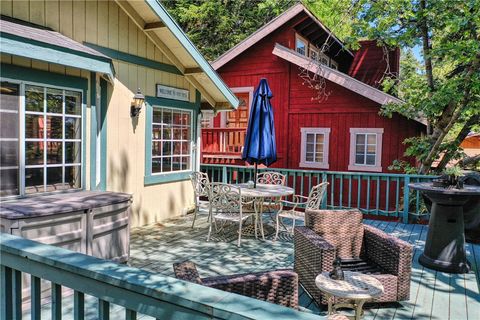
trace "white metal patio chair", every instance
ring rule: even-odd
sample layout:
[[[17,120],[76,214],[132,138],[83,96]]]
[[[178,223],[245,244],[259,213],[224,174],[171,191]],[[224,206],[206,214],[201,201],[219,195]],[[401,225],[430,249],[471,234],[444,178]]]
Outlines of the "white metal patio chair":
[[[261,172],[257,174],[256,179],[256,183],[258,184],[281,185],[285,185],[286,181],[286,177],[284,174],[277,172],[270,171],[268,172]],[[281,199],[275,198],[265,198],[263,204],[263,213],[267,212],[272,213],[276,211],[279,207],[279,200]]]
[[[300,210],[299,206],[305,210],[310,209],[315,210],[320,208],[322,201],[328,185],[328,182],[322,182],[312,188],[310,192],[308,197],[300,195],[293,195],[293,201],[281,200],[280,203],[280,209],[277,214],[276,221],[276,231],[275,240],[277,240],[281,224],[288,232],[288,230],[283,223],[282,219],[285,218],[292,219],[292,224],[291,235],[294,229],[296,220],[305,221],[305,212]],[[285,208],[288,207],[289,209]]]
[[[209,178],[207,174],[202,172],[193,172],[190,176],[194,191],[194,198],[195,210],[193,215],[193,219],[191,228],[193,228],[198,214],[201,209],[209,213],[209,203],[208,199],[209,195],[210,183]],[[210,215],[208,218],[210,222]]]
[[[249,218],[254,217],[255,235],[257,239],[257,220],[256,207],[253,199],[249,199],[242,196],[240,188],[235,186],[221,183],[211,183],[209,200],[210,204],[210,220],[207,241],[210,241],[213,226],[215,225],[216,232],[223,231],[226,223],[229,222],[238,223],[238,240],[237,245],[239,248],[241,244],[242,228],[243,222]],[[218,221],[222,223],[220,228],[217,228],[216,222]],[[254,211],[246,211],[245,208],[254,208]]]

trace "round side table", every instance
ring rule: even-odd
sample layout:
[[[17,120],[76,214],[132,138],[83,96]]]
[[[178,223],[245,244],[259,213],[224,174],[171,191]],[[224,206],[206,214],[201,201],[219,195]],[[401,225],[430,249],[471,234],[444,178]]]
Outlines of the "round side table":
[[[317,286],[326,296],[328,303],[328,314],[330,315],[336,313],[336,310],[340,308],[352,308],[355,312],[354,320],[360,320],[363,313],[362,308],[364,303],[379,296],[385,292],[382,284],[378,280],[371,276],[355,272],[345,271],[344,274],[344,280],[334,280],[330,278],[328,272],[324,272],[318,275],[315,281]],[[347,299],[352,301],[352,303],[333,303],[334,297]]]

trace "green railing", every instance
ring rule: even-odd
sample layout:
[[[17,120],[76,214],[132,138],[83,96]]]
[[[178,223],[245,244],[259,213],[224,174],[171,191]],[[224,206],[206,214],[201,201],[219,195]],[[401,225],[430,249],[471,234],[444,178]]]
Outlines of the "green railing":
[[[424,213],[422,200],[418,191],[409,190],[408,184],[416,182],[429,181],[437,176],[378,173],[350,172],[318,171],[276,168],[262,168],[257,171],[277,171],[287,176],[286,181],[287,185],[294,188],[296,193],[307,196],[310,189],[315,185],[328,180],[329,185],[322,204],[324,208],[338,209],[357,208],[366,214],[401,218],[405,224],[411,215],[419,216]],[[243,183],[253,179],[254,167],[206,164],[201,164],[201,170],[207,173],[212,181],[231,183]]]
[[[137,314],[146,315],[159,319],[303,319],[326,319],[316,315],[298,311],[285,307],[164,276],[157,275],[143,270],[115,263],[4,233],[0,233],[0,263],[1,269],[0,280],[0,319],[22,319],[22,292],[27,281],[30,282],[28,295],[31,319],[36,320],[41,318],[41,301],[50,304],[51,314],[45,318],[56,320],[62,317],[62,302],[67,300],[62,294],[62,287],[73,289],[73,318],[79,320],[86,317],[104,320],[110,318],[110,303],[124,308],[111,308],[123,313],[121,317],[129,320],[137,318]],[[98,301],[94,305],[86,303],[85,296],[92,296]],[[45,299],[45,286],[49,287],[49,297]],[[118,318],[117,311],[111,318]]]

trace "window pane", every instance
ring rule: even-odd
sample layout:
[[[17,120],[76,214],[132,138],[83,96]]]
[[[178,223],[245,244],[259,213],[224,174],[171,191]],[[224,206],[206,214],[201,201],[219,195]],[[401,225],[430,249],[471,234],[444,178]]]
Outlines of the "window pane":
[[[44,89],[43,87],[33,86],[27,86],[29,85],[25,86],[25,107],[26,111],[34,111],[43,112],[44,110]]]
[[[158,108],[153,108],[153,118],[152,122],[155,123],[161,123],[162,121],[162,110]]]
[[[11,138],[18,139],[19,133],[19,114],[16,112],[12,113],[8,112],[0,112],[0,138]],[[5,107],[2,105],[0,105],[0,109],[1,108]]]
[[[1,167],[18,167],[18,141],[13,140],[15,141],[0,141],[0,163]]]
[[[162,126],[160,125],[152,125],[152,139],[161,139],[161,134]]]
[[[376,159],[375,155],[367,155],[366,158],[366,164],[369,165],[375,165],[375,157]]]
[[[168,141],[167,142],[163,142],[163,155],[172,155],[172,142]]]
[[[19,193],[19,188],[18,190],[19,183],[18,178],[19,180],[19,170],[17,169],[0,169],[0,196],[5,196],[18,195]]]
[[[310,143],[314,144],[312,143],[314,143],[314,134],[307,134],[306,136],[307,140],[307,144]]]
[[[188,142],[182,142],[182,152],[181,150],[182,155],[190,155],[190,143]]]
[[[161,172],[161,168],[162,160],[161,158],[153,158],[152,161],[152,173],[159,173]]]
[[[174,155],[178,155],[181,154],[181,142],[173,142],[173,150],[172,154]]]
[[[186,128],[182,129],[182,139],[185,140],[189,140],[190,138],[190,130],[189,128]]]
[[[161,145],[162,147],[162,142],[158,141],[154,141],[153,143],[152,141],[152,156],[161,156],[162,150]]]
[[[191,113],[183,113],[182,116],[183,120],[182,121],[182,125],[186,126],[190,126],[191,125],[190,114]]]
[[[181,157],[173,157],[172,168],[173,171],[177,171],[181,170]]]
[[[301,54],[304,55],[305,55],[306,47],[305,43],[301,40],[297,38],[296,41],[296,51]]]
[[[81,115],[82,113],[81,92],[65,91],[65,114]]]
[[[65,163],[69,164],[76,163],[81,163],[81,143],[79,142],[65,142]]]
[[[173,139],[176,140],[181,140],[182,138],[182,129],[180,128],[173,128]]]
[[[374,134],[370,134],[368,135],[367,136],[367,143],[370,144],[376,144],[376,135]]]
[[[306,151],[307,153],[314,152],[314,144],[312,143],[307,143],[306,147]]]
[[[65,186],[66,188],[75,189],[81,188],[81,166],[66,166],[65,169]]]
[[[44,192],[44,169],[42,168],[30,168],[25,170],[25,192],[28,194],[36,193],[40,192]]]
[[[52,191],[63,190],[64,188],[62,180],[63,172],[63,168],[61,167],[50,167],[48,168],[47,169],[47,180],[46,191]]]
[[[162,172],[167,172],[171,171],[172,160],[171,157],[164,157],[166,158],[162,158]]]
[[[65,117],[65,139],[81,139],[81,118],[79,118]]]
[[[47,116],[47,139],[62,139],[62,121],[63,123],[62,117],[54,116]]]
[[[313,152],[309,153],[307,151],[306,156],[306,161],[311,162],[313,162],[314,158],[314,154]]]
[[[375,154],[376,150],[376,146],[374,145],[367,145],[367,154]]]
[[[315,156],[315,162],[319,162],[323,163],[323,152],[317,152]]]
[[[26,165],[43,165],[44,163],[43,155],[44,153],[44,142],[27,142],[29,141],[25,142],[25,161]]]
[[[25,137],[28,138],[43,138],[44,136],[44,116],[26,114],[25,117]]]
[[[178,112],[174,112],[173,115],[173,124],[176,125],[181,125],[182,123],[182,114]]]
[[[19,86],[20,85],[2,81],[0,86],[0,109],[5,110],[14,111],[18,112],[19,108]]]
[[[168,124],[171,125],[172,123],[172,112],[169,110],[165,110],[164,108],[163,112],[162,121],[164,124]]]
[[[190,168],[190,158],[189,156],[187,157],[182,157],[182,166],[181,170],[189,170]]]
[[[319,144],[323,144],[324,140],[324,134],[317,134],[316,137],[316,143]]]
[[[163,128],[163,137],[161,137],[165,140],[173,138],[172,137],[172,128],[168,126],[164,125]]]
[[[62,156],[63,158],[62,149],[62,142],[47,142],[47,164],[62,164]]]
[[[359,145],[364,145],[365,143],[365,135],[361,134],[357,134],[356,137],[356,144]]]
[[[361,165],[365,164],[365,155],[363,154],[357,154],[355,158],[355,164],[359,164]]]
[[[356,153],[359,154],[364,154],[365,148],[365,146],[363,145],[356,145]]]
[[[48,88],[47,91],[47,112],[52,113],[63,113],[63,91],[61,90]]]

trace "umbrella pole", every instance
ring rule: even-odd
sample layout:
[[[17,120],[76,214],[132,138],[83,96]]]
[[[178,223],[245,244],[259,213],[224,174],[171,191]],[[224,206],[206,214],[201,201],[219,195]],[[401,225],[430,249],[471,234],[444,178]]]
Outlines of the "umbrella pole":
[[[257,174],[257,168],[258,164],[256,163],[255,162],[254,171],[254,188],[256,188],[256,182],[257,178],[256,180]]]

